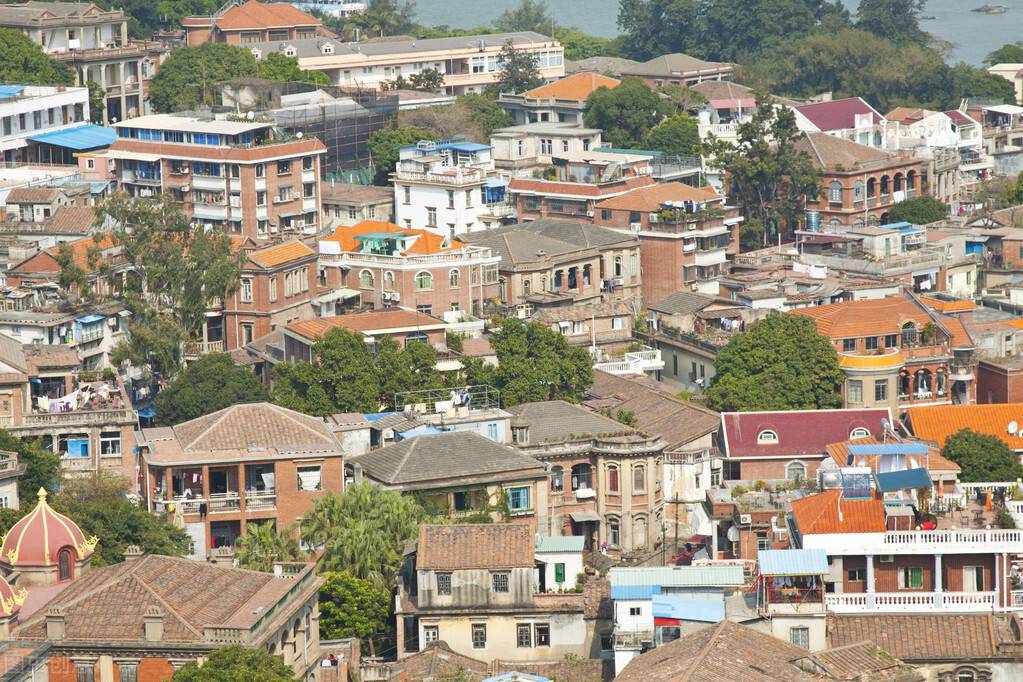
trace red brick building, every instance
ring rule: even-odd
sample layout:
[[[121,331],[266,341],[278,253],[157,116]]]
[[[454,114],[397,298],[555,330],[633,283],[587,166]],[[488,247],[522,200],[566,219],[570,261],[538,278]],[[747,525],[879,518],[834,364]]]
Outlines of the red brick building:
[[[230,546],[245,533],[247,524],[271,522],[280,530],[293,526],[327,493],[340,493],[343,488],[342,444],[322,420],[267,403],[239,404],[172,427],[142,429],[137,436],[142,485],[139,493],[153,513],[181,514],[185,529],[193,539],[193,557],[205,559],[213,548]]]
[[[201,117],[192,115],[162,114],[140,117],[117,123],[118,138],[106,153],[116,162],[115,178],[119,187],[133,197],[156,197],[168,193],[196,225],[222,228],[226,232],[258,239],[274,239],[291,234],[316,234],[320,224],[320,184],[322,155],[327,151],[325,145],[317,139],[292,137],[275,131],[273,121]]]
[[[796,148],[807,153],[821,174],[821,195],[815,200],[809,196],[806,209],[819,212],[821,228],[826,229],[841,226],[874,226],[890,223],[890,209],[898,202],[925,193],[922,184],[922,162],[907,152],[888,152],[820,132],[807,132],[796,144]]]
[[[725,205],[725,198],[710,188],[695,188],[676,181],[638,188],[596,203],[593,221],[598,225],[627,231],[638,236],[640,243],[643,300],[649,303],[657,302],[678,291],[695,289],[716,296],[719,290],[717,279],[723,274],[727,254],[738,253],[739,242],[738,231],[742,219],[737,208]]]
[[[977,367],[977,403],[1023,403],[1023,360],[1018,356],[1009,356],[1001,358],[981,359]]]
[[[399,304],[429,315],[440,315],[447,311],[466,311],[478,316],[484,302],[497,296],[500,256],[493,254],[490,248],[466,244],[458,240],[427,230],[400,227],[388,222],[364,221],[352,227],[340,227],[320,241],[320,267],[325,273],[327,287],[335,291],[360,300],[363,306],[378,309]]]
[[[229,2],[212,16],[193,16],[183,18],[181,22],[188,46],[195,46],[210,42],[238,45],[275,41],[287,41],[315,37],[321,28],[321,22],[311,15],[288,3],[262,3],[255,0]]]

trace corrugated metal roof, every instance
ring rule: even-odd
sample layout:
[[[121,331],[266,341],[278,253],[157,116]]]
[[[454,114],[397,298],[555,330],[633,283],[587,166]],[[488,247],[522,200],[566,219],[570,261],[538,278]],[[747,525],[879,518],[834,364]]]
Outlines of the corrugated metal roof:
[[[892,455],[897,454],[914,455],[924,455],[928,454],[928,448],[926,444],[918,442],[911,442],[907,443],[883,443],[851,445],[848,446],[851,454],[856,455]]]
[[[757,555],[761,575],[822,575],[828,573],[827,555],[824,549],[809,549],[760,550]]]
[[[89,124],[74,128],[51,131],[29,136],[28,139],[35,142],[44,143],[67,148],[77,151],[92,150],[109,146],[116,140],[116,131],[102,126]]]
[[[717,623],[725,618],[725,605],[724,600],[681,599],[663,596],[659,596],[652,599],[652,616],[662,618],[670,618],[682,620]]]
[[[659,586],[645,585],[629,585],[625,586],[611,587],[611,596],[612,600],[646,600],[650,599],[655,595],[659,595],[661,591]]]
[[[535,553],[550,552],[582,552],[585,541],[585,537],[581,536],[541,536],[536,543]]]
[[[612,568],[609,573],[612,586],[649,585],[680,587],[721,586],[742,586],[744,582],[743,567],[729,565],[725,566],[640,567]]]
[[[931,484],[930,476],[925,468],[915,468],[895,472],[881,473],[875,475],[878,488],[881,492],[887,492],[908,489],[930,488]]]

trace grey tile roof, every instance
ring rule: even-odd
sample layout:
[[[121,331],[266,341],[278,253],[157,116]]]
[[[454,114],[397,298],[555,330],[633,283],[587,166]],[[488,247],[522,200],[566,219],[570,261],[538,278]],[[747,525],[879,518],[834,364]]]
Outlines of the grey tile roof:
[[[580,222],[556,220],[539,220],[531,222],[462,235],[461,239],[474,245],[488,247],[501,258],[501,269],[511,269],[518,264],[534,262],[587,249],[639,241],[635,237],[601,227]],[[544,254],[538,255],[541,250]]]
[[[710,305],[717,300],[715,297],[693,292],[678,291],[655,303],[648,306],[653,311],[671,315],[677,315],[694,314]]]
[[[552,401],[525,403],[507,409],[518,418],[527,422],[529,427],[529,446],[547,442],[562,442],[574,435],[607,433],[627,431],[632,431],[626,425],[590,412],[584,408],[562,401]]]
[[[673,53],[660,56],[634,66],[628,67],[622,70],[622,75],[663,76],[668,77],[703,70],[709,70],[731,66],[726,63],[708,62],[683,53]]]
[[[545,467],[540,462],[523,454],[511,447],[494,442],[472,431],[460,431],[434,435],[419,436],[364,454],[352,457],[348,460],[361,466],[370,478],[389,485],[405,485],[450,479],[506,473],[521,472],[524,476],[543,475]]]
[[[623,70],[638,65],[638,62],[624,58],[597,56],[577,61],[566,60],[565,65],[566,73],[586,72],[590,71],[600,73],[610,73],[616,75],[620,74]]]

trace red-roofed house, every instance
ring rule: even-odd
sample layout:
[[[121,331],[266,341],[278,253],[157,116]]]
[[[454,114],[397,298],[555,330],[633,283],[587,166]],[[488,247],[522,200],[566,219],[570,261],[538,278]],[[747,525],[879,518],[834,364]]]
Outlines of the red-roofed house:
[[[724,453],[724,480],[756,481],[761,480],[804,480],[814,477],[821,461],[828,457],[827,446],[832,443],[870,436],[880,437],[884,435],[883,419],[892,422],[892,413],[886,408],[867,409],[799,410],[794,411],[721,413],[720,450]]]
[[[899,149],[899,130],[900,124],[896,121],[889,121],[862,98],[854,97],[798,106],[794,108],[798,128],[805,132],[821,132],[874,148],[893,151]]]
[[[239,45],[259,42],[284,41],[315,37],[322,23],[315,17],[290,4],[282,2],[262,3],[255,0],[248,0],[244,2],[228,2],[212,16],[193,16],[183,18],[181,22],[188,46],[195,46],[209,42],[225,43]]]
[[[554,122],[582,126],[587,98],[596,90],[602,87],[612,89],[619,85],[620,80],[592,72],[579,72],[520,94],[503,93],[499,96],[498,105],[511,115],[516,125],[544,122]]]
[[[498,265],[501,259],[487,247],[468,245],[456,239],[428,230],[400,227],[390,222],[364,221],[352,227],[340,227],[319,241],[320,267],[326,272],[326,283],[338,300],[360,300],[363,306],[382,308],[400,304],[430,315],[440,315],[447,311],[464,311],[479,315],[483,302],[498,295]],[[341,313],[345,306],[340,305],[335,312]]]

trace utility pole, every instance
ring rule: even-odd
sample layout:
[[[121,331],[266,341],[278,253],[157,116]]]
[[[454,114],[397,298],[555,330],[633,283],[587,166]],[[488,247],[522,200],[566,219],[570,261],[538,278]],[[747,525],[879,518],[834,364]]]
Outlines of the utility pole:
[[[674,506],[674,515],[673,513],[674,521],[674,552],[677,552],[678,546],[678,524],[679,520],[678,515],[678,507],[682,502],[677,493],[671,499],[666,502]]]

